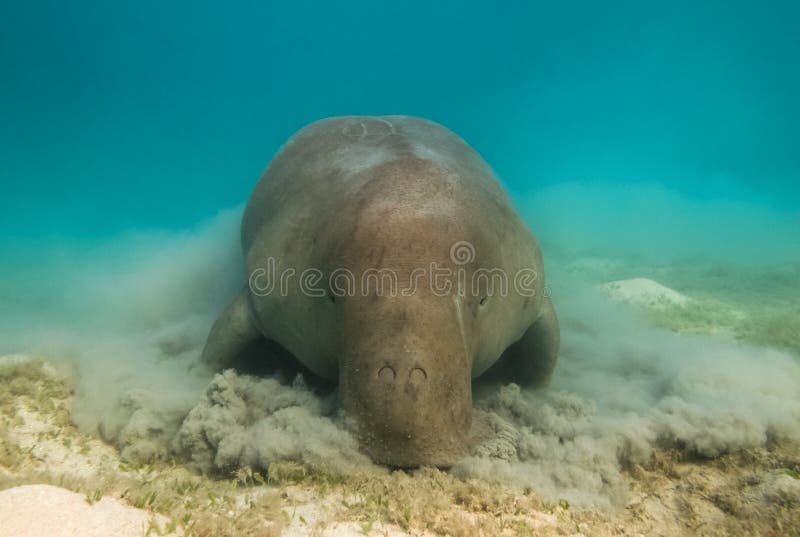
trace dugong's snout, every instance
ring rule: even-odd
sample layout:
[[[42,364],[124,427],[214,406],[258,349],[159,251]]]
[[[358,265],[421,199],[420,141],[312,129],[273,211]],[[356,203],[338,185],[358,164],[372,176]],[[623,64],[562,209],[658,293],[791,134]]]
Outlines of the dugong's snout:
[[[426,364],[424,360],[412,359],[373,359],[371,365],[358,366],[340,373],[342,406],[346,413],[356,419],[358,437],[362,447],[375,462],[400,467],[411,467],[423,465],[450,466],[466,454],[472,416],[471,387],[468,370],[442,368],[436,364],[448,364],[445,359]]]

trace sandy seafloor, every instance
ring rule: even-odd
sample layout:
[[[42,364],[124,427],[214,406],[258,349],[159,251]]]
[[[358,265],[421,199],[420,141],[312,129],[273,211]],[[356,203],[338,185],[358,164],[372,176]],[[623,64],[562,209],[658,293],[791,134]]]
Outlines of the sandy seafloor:
[[[87,535],[797,535],[800,530],[800,303],[797,286],[800,266],[787,264],[747,269],[699,262],[666,265],[555,252],[547,258],[552,294],[562,322],[562,347],[557,371],[549,388],[530,392],[513,385],[475,388],[476,416],[488,422],[493,432],[470,457],[446,472],[433,469],[389,472],[361,455],[335,405],[336,394],[319,392],[302,380],[253,377],[231,371],[213,376],[194,365],[211,318],[188,314],[204,304],[173,305],[177,276],[150,261],[140,262],[112,286],[92,278],[93,305],[124,319],[56,325],[35,316],[20,318],[16,334],[36,337],[30,352],[1,357],[0,368],[0,536]],[[177,255],[201,266],[206,237],[219,235],[212,226],[202,237],[183,238]],[[215,278],[212,271],[194,276],[194,284]],[[76,534],[67,531],[81,524],[94,526]],[[163,290],[171,288],[174,297],[164,303]],[[30,483],[57,487],[19,488]],[[25,326],[38,320],[35,332]]]

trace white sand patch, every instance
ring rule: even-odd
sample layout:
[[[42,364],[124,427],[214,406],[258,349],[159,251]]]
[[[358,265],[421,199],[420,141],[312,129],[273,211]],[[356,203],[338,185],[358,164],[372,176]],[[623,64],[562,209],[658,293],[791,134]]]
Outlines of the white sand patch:
[[[364,498],[343,496],[341,492],[331,492],[322,497],[315,492],[296,485],[289,485],[282,488],[282,496],[288,504],[282,508],[286,524],[281,530],[281,537],[304,537],[308,535],[319,535],[323,537],[371,536],[378,537],[403,537],[412,535],[396,525],[379,521],[365,522],[341,521],[343,508],[348,502],[357,503]],[[424,531],[416,531],[412,534],[421,537],[434,537],[431,533]]]
[[[635,278],[609,282],[600,286],[601,290],[614,302],[621,302],[647,308],[662,309],[672,306],[685,306],[693,300],[685,295],[647,278]]]
[[[800,478],[795,474],[791,474],[787,471],[783,470],[777,470],[771,472],[767,475],[761,488],[764,500],[777,503],[789,507],[796,507],[800,506]]]
[[[116,537],[142,537],[153,521],[162,529],[167,523],[166,518],[127,506],[115,499],[104,498],[90,505],[84,496],[58,487],[47,485],[27,485],[0,491],[0,537],[75,537],[106,537],[112,535]]]
[[[30,454],[31,458],[49,471],[58,474],[80,479],[96,478],[115,464],[118,456],[113,448],[94,439],[86,439],[82,446],[72,446],[76,434],[64,434],[56,427],[44,421],[44,417],[19,405],[16,412],[18,417],[22,419],[22,424],[14,428],[15,437],[19,447]]]
[[[28,454],[37,469],[72,478],[81,480],[98,478],[103,473],[115,469],[119,461],[116,450],[111,446],[97,439],[78,435],[71,427],[63,427],[54,423],[54,416],[39,413],[18,399],[14,412],[16,421],[13,427],[13,438],[19,448]],[[36,356],[18,354],[0,356],[0,367],[39,362]],[[44,372],[56,380],[65,382],[65,377],[53,363],[41,362]],[[71,399],[61,401],[66,409],[71,406]]]
[[[394,526],[381,524],[375,524],[368,528],[367,526],[351,522],[338,522],[317,530],[322,537],[353,537],[357,536],[382,537],[406,537],[412,534],[406,532],[401,529]],[[282,537],[304,537],[310,534],[308,528],[291,525],[283,530]],[[432,536],[430,532],[417,532],[413,535],[419,535],[423,537]]]

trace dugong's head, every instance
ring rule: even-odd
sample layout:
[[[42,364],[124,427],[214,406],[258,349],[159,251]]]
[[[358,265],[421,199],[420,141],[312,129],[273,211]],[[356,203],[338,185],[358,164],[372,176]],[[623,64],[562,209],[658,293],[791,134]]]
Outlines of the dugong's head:
[[[384,296],[348,297],[342,306],[344,326],[342,337],[348,339],[339,366],[341,403],[346,413],[356,419],[359,439],[364,449],[376,462],[403,467],[422,465],[449,466],[465,454],[471,422],[472,401],[471,392],[471,358],[466,354],[452,303],[448,297],[418,296]]]
[[[345,413],[355,420],[359,439],[363,449],[378,463],[401,467],[424,465],[450,466],[467,453],[472,419],[471,379],[476,340],[476,321],[480,298],[469,294],[459,295],[455,273],[459,268],[450,257],[453,240],[440,229],[427,229],[418,227],[388,240],[376,240],[375,236],[357,237],[343,249],[343,263],[354,276],[355,292],[342,294],[340,287],[335,300],[339,315],[340,336],[339,377],[340,400]],[[431,273],[440,270],[438,282],[431,282]]]

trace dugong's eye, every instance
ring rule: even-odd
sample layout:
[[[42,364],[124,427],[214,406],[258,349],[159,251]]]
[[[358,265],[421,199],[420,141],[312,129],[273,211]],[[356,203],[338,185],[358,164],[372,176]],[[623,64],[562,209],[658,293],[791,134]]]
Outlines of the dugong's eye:
[[[487,296],[485,296],[480,299],[479,304],[480,306],[484,306],[488,301],[489,297]]]

